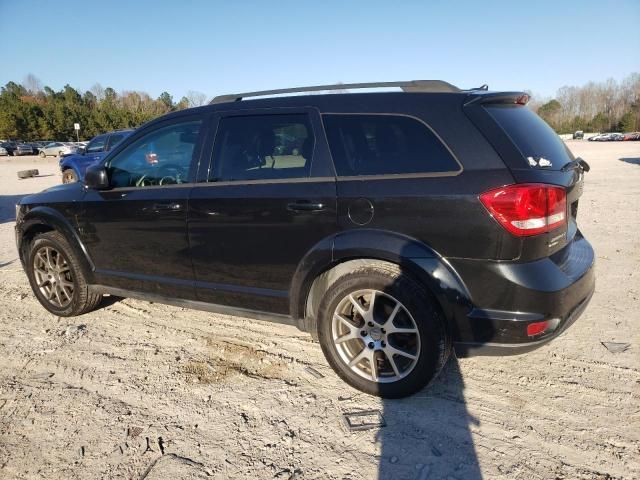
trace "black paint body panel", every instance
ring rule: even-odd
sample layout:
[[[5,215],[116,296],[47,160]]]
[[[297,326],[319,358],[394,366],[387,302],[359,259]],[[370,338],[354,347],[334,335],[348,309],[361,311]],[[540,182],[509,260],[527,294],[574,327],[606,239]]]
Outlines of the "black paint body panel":
[[[480,105],[494,94],[479,92],[453,93],[375,93],[286,97],[226,103],[177,112],[146,124],[110,152],[105,163],[149,131],[172,122],[199,119],[203,124],[187,183],[162,187],[123,188],[101,191],[85,189],[81,184],[64,185],[22,199],[15,230],[21,258],[25,262],[25,242],[38,232],[52,227],[66,234],[95,288],[108,292],[132,292],[135,296],[202,308],[213,303],[219,311],[286,318],[308,330],[314,323],[305,319],[307,296],[316,277],[341,262],[362,258],[391,261],[419,279],[443,309],[460,354],[521,352],[534,348],[556,336],[577,318],[590,299],[595,283],[593,250],[577,229],[576,214],[584,180],[580,171],[545,171],[526,167],[508,138]],[[324,113],[358,113],[410,115],[427,124],[440,137],[462,168],[445,175],[398,175],[337,178],[322,123]],[[226,116],[302,112],[308,113],[315,138],[310,178],[289,181],[207,182],[218,120]],[[570,218],[567,228],[525,239],[511,235],[490,216],[477,197],[485,191],[512,183],[545,182],[566,187]],[[526,337],[527,323],[558,318],[558,327],[539,338]],[[299,202],[322,206],[315,210],[297,210],[291,206]]]

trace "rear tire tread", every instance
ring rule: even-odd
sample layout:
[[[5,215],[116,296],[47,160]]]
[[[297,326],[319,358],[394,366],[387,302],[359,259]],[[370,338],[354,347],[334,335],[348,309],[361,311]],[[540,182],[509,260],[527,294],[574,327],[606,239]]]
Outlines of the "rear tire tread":
[[[452,344],[446,321],[435,298],[427,291],[425,286],[415,279],[398,265],[385,262],[373,260],[369,263],[358,266],[337,278],[327,289],[320,304],[318,315],[317,330],[323,352],[328,362],[341,379],[353,387],[366,393],[386,398],[400,398],[413,394],[429,385],[439,374],[450,356]],[[353,378],[342,369],[346,368],[328,350],[334,348],[324,343],[332,341],[323,328],[330,329],[331,320],[326,311],[329,306],[334,303],[337,291],[342,289],[342,285],[352,279],[364,279],[383,276],[394,288],[403,293],[403,297],[415,299],[425,307],[425,311],[418,312],[410,311],[417,323],[426,322],[428,316],[431,320],[429,327],[434,329],[438,339],[436,347],[438,351],[438,355],[431,370],[431,375],[418,375],[419,371],[416,366],[416,376],[413,372],[403,379],[391,384],[377,384],[365,379]]]

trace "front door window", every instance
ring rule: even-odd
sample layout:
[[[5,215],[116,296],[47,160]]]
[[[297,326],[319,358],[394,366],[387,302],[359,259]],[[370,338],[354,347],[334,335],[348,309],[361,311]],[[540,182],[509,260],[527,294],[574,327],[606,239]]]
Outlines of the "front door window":
[[[168,126],[153,131],[134,142],[112,159],[108,166],[108,170],[111,186],[115,188],[122,187],[144,187],[186,183],[189,177],[189,173],[201,128],[201,121],[192,121]]]

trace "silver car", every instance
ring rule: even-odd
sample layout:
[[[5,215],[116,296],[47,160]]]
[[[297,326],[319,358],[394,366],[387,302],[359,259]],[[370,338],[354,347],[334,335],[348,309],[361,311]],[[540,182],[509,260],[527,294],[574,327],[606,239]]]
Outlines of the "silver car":
[[[72,154],[77,152],[78,148],[71,144],[62,142],[53,142],[48,144],[44,147],[40,149],[39,153],[40,157],[44,158],[47,156],[57,156],[61,157]]]
[[[0,146],[0,156],[8,156],[9,154],[7,150],[4,147]]]

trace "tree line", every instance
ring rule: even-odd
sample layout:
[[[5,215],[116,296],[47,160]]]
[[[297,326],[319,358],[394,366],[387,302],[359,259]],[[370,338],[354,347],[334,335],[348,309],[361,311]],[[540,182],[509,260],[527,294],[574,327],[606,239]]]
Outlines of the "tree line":
[[[634,73],[619,82],[613,79],[598,83],[590,82],[580,87],[572,86],[564,86],[557,91],[555,98],[542,100],[536,99],[535,94],[529,105],[536,112],[559,133],[570,133],[580,130],[591,132],[632,132],[640,130],[640,73]]]
[[[125,91],[118,93],[112,88],[95,84],[91,89],[82,93],[67,84],[58,92],[47,86],[42,87],[41,81],[29,74],[22,83],[10,82],[0,89],[0,139],[75,141],[76,135],[73,123],[80,123],[80,139],[89,139],[98,134],[117,129],[136,127],[152,119],[169,112],[206,104],[207,96],[200,92],[190,91],[176,103],[168,92],[163,92],[156,100],[143,91]]]
[[[136,127],[152,119],[169,112],[205,104],[208,96],[200,92],[190,91],[176,103],[168,92],[164,92],[156,99],[141,91],[125,91],[118,93],[111,87],[103,88],[99,83],[83,93],[68,85],[58,91],[43,85],[37,78],[30,74],[20,83],[10,81],[0,89],[0,139],[28,140],[48,140],[71,141],[75,139],[74,123],[81,123],[80,138],[88,139],[100,133],[118,129]],[[594,132],[624,131],[640,131],[640,73],[633,73],[620,82],[612,79],[599,83],[591,82],[581,87],[567,86],[560,88],[553,99],[538,99],[533,94],[529,107],[535,111],[559,133],[569,133],[579,130]]]

